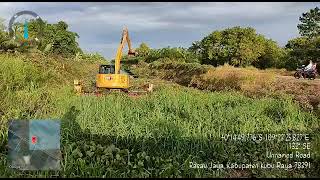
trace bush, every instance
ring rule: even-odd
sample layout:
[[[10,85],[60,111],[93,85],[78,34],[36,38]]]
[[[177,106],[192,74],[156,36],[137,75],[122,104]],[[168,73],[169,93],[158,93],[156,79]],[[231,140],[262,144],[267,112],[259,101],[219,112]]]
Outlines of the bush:
[[[47,80],[49,76],[49,74],[39,69],[31,64],[24,62],[21,57],[20,59],[19,57],[14,58],[7,56],[3,56],[3,54],[0,58],[1,63],[0,68],[0,87],[1,91],[15,91],[19,90],[33,87],[36,88],[44,85],[46,79]]]
[[[169,47],[160,49],[152,50],[151,50],[149,54],[145,57],[145,61],[148,63],[155,62],[153,61],[157,61],[160,59],[162,59],[162,61],[167,60],[172,61],[176,61],[188,63],[199,63],[199,61],[196,55],[189,51],[183,48],[172,48]]]
[[[206,72],[210,66],[198,64],[199,63],[188,63],[170,62],[170,61],[165,63],[158,61],[154,61],[156,62],[151,63],[149,67],[152,71],[153,73],[152,75],[157,77],[160,78],[168,80],[184,85],[188,85],[190,82],[193,76],[196,75],[202,74]]]
[[[285,47],[288,53],[288,57],[286,61],[285,62],[285,67],[289,70],[294,70],[299,66],[308,64],[310,60],[311,60],[318,63],[320,62],[319,59],[320,53],[319,49],[320,45],[320,36],[310,39],[306,37],[300,37],[289,40]],[[320,70],[319,66],[318,65],[318,70]]]
[[[260,34],[257,34],[255,29],[250,27],[242,28],[244,27],[235,26],[237,27],[227,28],[221,31],[214,31],[199,41],[194,42],[189,49],[200,57],[201,57],[201,64],[210,64],[216,67],[222,65],[226,63],[239,67],[244,67],[252,65],[259,68],[266,68],[273,67],[281,65],[281,62],[284,51],[279,47],[275,41],[268,39],[264,36]]]
[[[110,62],[104,58],[101,54],[97,53],[86,53],[78,52],[75,57],[74,60],[77,61],[83,61],[91,63],[102,63],[107,64]]]
[[[227,65],[223,65],[225,66],[220,66],[216,68],[210,68],[208,72],[197,76],[193,77],[190,83],[190,86],[199,88],[200,89],[215,91],[218,90],[233,90],[252,91],[256,91],[260,89],[267,89],[271,88],[272,81],[273,83],[275,79],[274,74],[270,73],[263,72],[253,67],[249,68],[237,68]]]

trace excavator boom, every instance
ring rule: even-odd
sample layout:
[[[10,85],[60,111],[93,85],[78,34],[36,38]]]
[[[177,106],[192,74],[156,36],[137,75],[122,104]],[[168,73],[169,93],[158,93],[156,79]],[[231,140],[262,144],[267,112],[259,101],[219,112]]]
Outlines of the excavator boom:
[[[118,89],[127,90],[129,87],[129,75],[127,74],[121,74],[120,71],[120,63],[122,56],[122,51],[126,43],[128,44],[129,50],[128,55],[135,55],[135,53],[133,49],[132,48],[131,43],[128,32],[128,29],[125,27],[122,32],[121,40],[116,53],[115,61],[114,65],[100,65],[99,70],[99,74],[97,74],[96,81],[96,88],[101,90],[102,89],[109,90],[113,89],[114,90]]]
[[[133,49],[132,50],[131,42],[129,36],[128,29],[126,28],[124,28],[119,46],[118,47],[115,59],[115,74],[120,74],[120,63],[122,56],[122,51],[126,42],[128,44],[128,48],[129,50],[128,55],[131,56],[133,55],[134,57],[135,53]]]

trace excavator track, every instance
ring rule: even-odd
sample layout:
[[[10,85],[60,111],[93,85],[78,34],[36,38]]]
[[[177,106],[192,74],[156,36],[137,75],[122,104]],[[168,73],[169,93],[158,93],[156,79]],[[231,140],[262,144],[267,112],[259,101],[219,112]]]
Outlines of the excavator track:
[[[81,81],[77,80],[75,80],[74,87],[74,91],[75,91],[77,95],[86,96],[96,96],[100,97],[101,96],[106,96],[115,93],[122,93],[126,94],[131,97],[139,97],[151,93],[153,90],[154,85],[150,83],[147,84],[139,88],[141,90],[137,90],[119,89],[114,89],[100,88],[96,87],[93,91],[89,91],[85,90],[84,89]]]

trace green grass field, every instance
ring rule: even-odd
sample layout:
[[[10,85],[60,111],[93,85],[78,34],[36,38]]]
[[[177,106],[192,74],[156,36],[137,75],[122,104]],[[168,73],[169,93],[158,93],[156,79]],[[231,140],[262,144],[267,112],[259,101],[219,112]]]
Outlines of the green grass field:
[[[1,55],[0,59],[5,63],[0,64],[1,74],[1,106],[0,173],[0,177],[49,177],[53,175],[64,177],[231,177],[249,176],[260,177],[310,177],[319,176],[320,163],[319,150],[320,150],[319,117],[312,113],[304,111],[288,96],[277,98],[266,97],[260,98],[250,98],[238,92],[207,92],[170,83],[159,85],[152,94],[135,98],[129,97],[124,94],[113,94],[101,97],[91,96],[75,96],[72,87],[72,79],[91,76],[95,66],[91,64],[86,72],[80,69],[86,63],[78,64],[72,61],[66,63],[66,67],[73,64],[69,71],[59,70],[60,64],[48,64],[49,71],[42,71],[43,66],[35,67],[28,61],[22,61],[19,57],[10,59]],[[60,118],[62,122],[61,146],[63,158],[61,172],[47,171],[24,172],[11,170],[7,167],[6,154],[7,132],[6,121],[12,118]],[[225,141],[220,137],[227,134],[264,133],[287,133],[290,132],[302,132],[312,134],[312,159],[312,169],[297,169],[290,171],[275,169],[225,169],[221,170],[211,169],[193,169],[189,167],[190,162],[205,163],[209,162],[222,163],[234,162],[239,163],[273,163],[277,160],[266,158],[266,151],[271,150],[284,153],[288,152],[286,143],[266,142],[255,142]],[[290,162],[302,161],[298,159],[291,159]],[[285,163],[287,159],[280,160]]]

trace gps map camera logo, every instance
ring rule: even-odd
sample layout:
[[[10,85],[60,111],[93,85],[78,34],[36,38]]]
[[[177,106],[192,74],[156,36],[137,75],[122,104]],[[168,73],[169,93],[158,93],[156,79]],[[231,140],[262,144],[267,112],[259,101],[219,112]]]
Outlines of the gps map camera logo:
[[[29,42],[34,41],[38,42],[41,37],[43,34],[43,24],[44,24],[42,20],[38,14],[32,11],[21,11],[12,16],[9,22],[9,27],[8,25],[10,37],[12,38],[21,45],[27,45],[28,43]],[[30,31],[30,27],[29,27],[32,22],[32,38],[31,40],[29,29]],[[17,22],[19,18],[20,17],[25,17],[24,22]],[[30,17],[30,15],[32,19],[28,21],[26,17]]]

